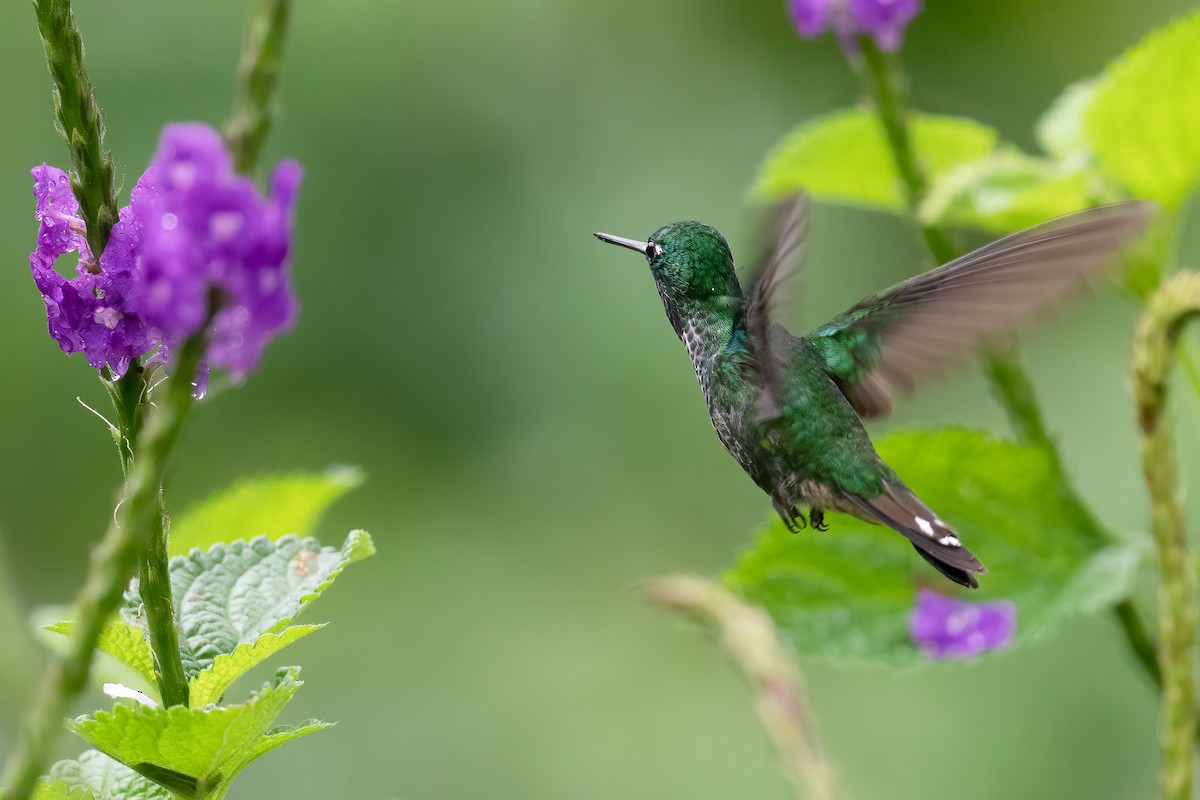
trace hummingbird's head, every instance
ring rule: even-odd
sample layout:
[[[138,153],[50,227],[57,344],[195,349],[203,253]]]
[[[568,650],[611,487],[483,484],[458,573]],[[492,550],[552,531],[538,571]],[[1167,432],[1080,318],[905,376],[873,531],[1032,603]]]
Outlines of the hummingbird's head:
[[[677,329],[681,312],[686,314],[686,307],[733,298],[741,298],[741,290],[737,280],[731,251],[724,237],[714,227],[693,221],[674,223],[660,228],[644,242],[602,233],[595,234],[600,240],[644,253],[668,314]]]

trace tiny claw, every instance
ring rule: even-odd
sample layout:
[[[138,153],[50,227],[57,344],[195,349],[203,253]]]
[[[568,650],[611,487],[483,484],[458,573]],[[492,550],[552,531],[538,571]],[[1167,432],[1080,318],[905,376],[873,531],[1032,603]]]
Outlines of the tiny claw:
[[[823,510],[815,508],[810,509],[810,518],[813,528],[818,531],[825,532],[829,530],[827,523],[825,522]]]
[[[778,500],[773,498],[773,506],[788,530],[794,534],[798,533],[805,528],[807,523],[803,513],[798,510],[794,505],[786,504]]]

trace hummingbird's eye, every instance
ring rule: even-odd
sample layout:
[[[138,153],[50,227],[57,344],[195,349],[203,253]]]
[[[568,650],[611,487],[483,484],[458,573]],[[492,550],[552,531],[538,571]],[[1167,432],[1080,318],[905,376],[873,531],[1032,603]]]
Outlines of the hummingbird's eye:
[[[664,247],[650,239],[646,252],[647,257],[651,263],[652,263],[662,256]]]

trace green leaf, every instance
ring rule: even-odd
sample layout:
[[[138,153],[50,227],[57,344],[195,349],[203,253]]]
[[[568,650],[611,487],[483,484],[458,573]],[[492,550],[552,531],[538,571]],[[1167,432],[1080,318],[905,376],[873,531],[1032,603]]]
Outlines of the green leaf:
[[[1034,158],[1014,150],[1001,150],[970,164],[962,166],[945,175],[933,185],[920,210],[920,218],[928,224],[970,226],[1000,233],[1009,233],[1092,205],[1089,176],[1081,170],[1062,167],[1046,160]]]
[[[927,662],[908,635],[908,619],[918,588],[929,584],[942,593],[977,602],[1005,598],[1016,604],[1018,622],[1015,643],[1019,645],[1050,633],[1065,618],[1106,608],[1128,594],[1139,559],[1137,547],[1109,545],[1090,514],[1061,486],[1046,453],[977,431],[953,428],[930,432],[897,432],[879,442],[879,454],[934,511],[951,524],[990,570],[975,593],[960,590],[930,569],[903,539],[886,528],[839,515],[830,517],[830,533],[806,530],[795,536],[778,523],[771,525],[725,579],[732,590],[767,609],[801,654],[833,661],[868,662],[904,666]]]
[[[214,544],[264,535],[273,541],[286,534],[311,535],[321,516],[332,503],[363,482],[363,474],[356,467],[332,467],[324,473],[302,473],[266,476],[243,479],[189,508],[172,522],[170,530],[170,555],[185,555],[193,548],[206,549]]]
[[[233,653],[240,644],[255,644],[264,633],[279,633],[338,577],[346,566],[375,553],[370,536],[364,531],[352,531],[342,548],[322,547],[316,539],[287,535],[273,542],[263,535],[250,541],[215,545],[206,552],[194,549],[186,556],[173,558],[170,565],[172,585],[180,628],[180,649],[185,670],[190,680],[213,665],[217,656]],[[126,594],[122,617],[133,625],[145,624],[136,612],[140,601],[136,580]]]
[[[805,189],[819,200],[881,209],[897,213],[905,210],[905,198],[880,124],[874,114],[865,110],[847,110],[834,113],[800,125],[773,148],[760,168],[752,194],[763,200],[775,200]],[[935,180],[956,167],[976,161],[995,149],[999,137],[992,128],[966,118],[928,115],[913,115],[913,138],[918,157],[931,180]]]
[[[1086,115],[1085,131],[1102,169],[1138,197],[1156,200],[1168,209],[1178,209],[1200,179],[1200,116],[1196,80],[1200,72],[1200,10],[1196,10],[1145,37],[1107,67],[1097,83],[1096,95]]]
[[[259,742],[256,748],[254,757],[257,758],[283,745],[307,735],[332,727],[336,724],[312,719],[297,725],[284,725],[278,726],[269,731]]]
[[[1072,84],[1066,88],[1036,122],[1034,134],[1038,145],[1055,160],[1075,165],[1081,165],[1090,161],[1093,155],[1085,131],[1085,118],[1096,93],[1096,83],[1093,79]]]
[[[146,640],[143,628],[123,621],[118,621],[105,626],[97,647],[101,651],[111,656],[134,671],[151,686],[156,686],[152,652]],[[73,633],[76,623],[68,620],[43,626],[44,630],[69,636]]]
[[[32,800],[108,800],[105,798],[97,797],[85,789],[72,787],[61,781],[47,781],[43,779],[36,784],[32,795]],[[0,800],[4,800],[6,794],[0,790]]]
[[[210,703],[218,702],[229,685],[250,669],[293,642],[323,627],[323,625],[301,625],[286,628],[280,633],[264,633],[255,642],[239,644],[231,653],[216,656],[211,667],[202,671],[191,680],[189,689],[190,703],[193,708],[203,708]]]
[[[169,791],[143,777],[127,766],[96,750],[87,750],[76,759],[61,761],[52,766],[48,777],[73,789],[84,790],[96,800],[172,800],[173,796]]]
[[[131,767],[140,774],[182,796],[200,798],[220,796],[236,775],[258,756],[273,748],[266,745],[276,733],[271,728],[273,722],[301,685],[297,668],[288,668],[244,704],[203,710],[176,706],[168,709],[118,705],[111,711],[67,721],[67,727],[97,749]]]

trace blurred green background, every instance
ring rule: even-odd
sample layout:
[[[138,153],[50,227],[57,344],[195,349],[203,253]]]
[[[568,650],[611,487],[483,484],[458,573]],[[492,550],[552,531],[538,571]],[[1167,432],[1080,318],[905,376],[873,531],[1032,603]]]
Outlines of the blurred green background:
[[[637,581],[669,570],[720,574],[770,507],[715,441],[686,358],[667,325],[643,262],[594,242],[593,229],[643,237],[665,222],[694,217],[717,225],[744,251],[751,226],[745,192],[764,150],[796,122],[857,101],[857,88],[833,41],[798,42],[778,0],[411,2],[297,3],[281,95],[282,119],[270,138],[268,160],[291,155],[306,164],[294,273],[305,305],[299,329],[271,347],[263,367],[242,390],[215,395],[195,412],[174,461],[168,500],[177,509],[244,473],[359,463],[370,482],[337,506],[323,527],[329,544],[360,525],[376,535],[380,555],[352,569],[306,618],[334,624],[286,652],[308,681],[285,722],[317,716],[341,721],[339,727],[272,755],[235,783],[234,798],[788,798],[789,791],[757,726],[748,693],[712,644],[636,600]],[[1153,695],[1105,618],[1071,622],[1056,639],[984,662],[907,674],[810,666],[809,687],[830,752],[855,798],[1149,797],[1157,763]],[[103,391],[81,357],[65,358],[50,339],[26,266],[35,231],[28,168],[44,161],[66,167],[66,148],[53,131],[49,85],[32,12],[24,2],[0,5],[0,55],[5,115],[0,136],[0,359],[9,378],[0,396],[0,526],[15,608],[1,608],[0,753],[9,751],[36,672],[18,665],[30,647],[12,615],[71,597],[86,570],[86,550],[110,517],[118,472],[108,433],[74,398],[103,407]],[[1080,0],[930,0],[906,41],[915,105],[929,111],[976,116],[1027,148],[1034,119],[1066,84],[1092,74],[1138,37],[1191,4],[1178,0],[1103,5]],[[117,170],[127,189],[139,176],[165,121],[225,117],[248,4],[226,0],[191,5],[110,0],[77,8]],[[1146,515],[1125,369],[1134,305],[1109,289],[1027,336],[1027,355],[1072,472],[1100,515],[1118,530],[1144,530]],[[817,207],[800,315],[811,324],[919,268],[922,255],[909,228],[891,217],[823,206]],[[1003,427],[978,373],[968,370],[899,406],[888,426],[953,423]],[[1197,468],[1197,404],[1189,395],[1177,402],[1185,479]]]

